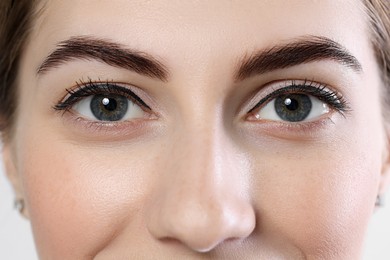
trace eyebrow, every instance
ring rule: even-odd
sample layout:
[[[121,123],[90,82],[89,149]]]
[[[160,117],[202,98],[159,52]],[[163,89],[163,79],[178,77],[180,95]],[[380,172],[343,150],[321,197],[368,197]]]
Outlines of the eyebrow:
[[[37,74],[41,75],[70,61],[75,60],[97,60],[112,66],[126,69],[137,73],[143,75],[163,81],[167,81],[168,77],[168,71],[165,66],[156,59],[145,53],[128,49],[119,44],[107,40],[92,38],[94,37],[77,36],[79,37],[73,37],[58,44],[56,49],[51,53],[49,55],[37,69]]]
[[[305,36],[283,45],[277,45],[267,49],[262,50],[252,55],[245,56],[241,61],[235,77],[236,81],[241,81],[257,74],[261,74],[279,69],[283,69],[302,64],[324,60],[333,60],[359,73],[362,72],[362,66],[358,59],[349,52],[340,44],[326,37],[314,36]]]
[[[362,65],[357,59],[340,44],[326,37],[314,36],[304,36],[286,44],[280,44],[267,49],[260,50],[251,55],[247,55],[241,60],[235,77],[236,81],[241,81],[258,74],[262,74],[279,69],[283,69],[310,62],[325,60],[333,60],[358,72],[362,72]],[[134,50],[128,49],[121,45],[110,41],[86,36],[76,36],[57,44],[57,48],[49,55],[37,69],[37,74],[40,75],[44,74],[50,70],[73,60],[97,60],[112,66],[126,69],[149,77],[158,79],[166,82],[169,77],[168,69],[160,62],[157,59],[146,53]]]

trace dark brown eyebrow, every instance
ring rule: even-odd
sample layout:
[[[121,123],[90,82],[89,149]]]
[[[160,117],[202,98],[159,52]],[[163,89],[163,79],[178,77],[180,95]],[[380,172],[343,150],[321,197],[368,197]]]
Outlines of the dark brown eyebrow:
[[[149,77],[158,79],[166,82],[168,78],[168,71],[164,65],[151,56],[145,53],[128,49],[121,45],[107,40],[93,38],[93,37],[80,36],[78,37],[73,37],[58,44],[56,49],[49,55],[37,69],[37,75],[43,74],[50,70],[70,61],[79,59],[84,60],[97,60],[112,66],[126,69]]]
[[[279,69],[283,69],[301,64],[328,59],[329,60],[333,60],[353,69],[355,72],[362,72],[362,64],[340,44],[326,37],[312,36],[305,36],[283,45],[277,45],[267,49],[259,51],[253,55],[247,56],[242,60],[236,75],[236,81],[240,81],[252,76],[268,72]]]

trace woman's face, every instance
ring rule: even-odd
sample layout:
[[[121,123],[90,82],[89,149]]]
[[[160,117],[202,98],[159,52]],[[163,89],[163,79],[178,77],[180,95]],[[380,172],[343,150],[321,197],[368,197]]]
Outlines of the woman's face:
[[[371,44],[363,6],[357,0],[192,1],[46,0],[34,24],[19,70],[19,92],[16,125],[13,139],[5,145],[6,166],[11,176],[17,177],[20,192],[25,198],[39,254],[42,259],[171,259],[175,258],[266,259],[359,259],[366,227],[373,210],[376,197],[382,186],[387,164],[386,136],[381,111],[381,83]]]

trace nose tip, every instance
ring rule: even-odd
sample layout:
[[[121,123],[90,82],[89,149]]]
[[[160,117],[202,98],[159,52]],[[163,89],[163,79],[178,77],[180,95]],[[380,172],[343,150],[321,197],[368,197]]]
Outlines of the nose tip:
[[[252,232],[254,228],[254,216],[253,212],[237,212],[227,209],[215,209],[215,211],[211,214],[205,211],[199,210],[197,212],[193,212],[191,216],[186,216],[178,217],[170,230],[172,237],[176,238],[193,250],[199,252],[207,252],[212,250],[220,244],[225,242],[243,239],[249,236]]]
[[[184,202],[186,206],[181,205],[180,209],[176,207],[170,211],[166,208],[158,217],[155,221],[151,221],[152,225],[148,228],[154,236],[160,240],[174,240],[197,252],[203,253],[211,251],[219,245],[225,243],[243,239],[249,236],[253,231],[255,227],[255,215],[253,209],[244,203],[237,202],[237,204],[228,206],[214,203],[210,199],[209,203],[199,204],[196,202]],[[177,206],[184,201],[177,201]]]

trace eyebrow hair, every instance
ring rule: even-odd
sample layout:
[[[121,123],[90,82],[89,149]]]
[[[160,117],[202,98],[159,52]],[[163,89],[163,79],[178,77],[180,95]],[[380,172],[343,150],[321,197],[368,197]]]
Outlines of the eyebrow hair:
[[[235,78],[237,81],[241,81],[256,74],[260,74],[279,69],[283,69],[301,64],[328,59],[335,61],[352,69],[357,72],[362,72],[362,64],[340,44],[326,37],[314,36],[305,36],[284,45],[277,45],[267,49],[259,51],[253,55],[244,57],[241,62]]]
[[[38,75],[46,73],[51,69],[55,68],[67,62],[74,60],[97,60],[112,66],[126,69],[149,77],[158,79],[166,82],[168,78],[168,71],[165,66],[158,61],[156,59],[145,53],[128,49],[121,45],[107,40],[84,36],[79,36],[77,37],[71,37],[70,39],[60,42],[57,47],[43,62],[37,69],[37,73]]]

